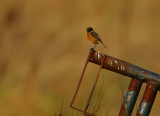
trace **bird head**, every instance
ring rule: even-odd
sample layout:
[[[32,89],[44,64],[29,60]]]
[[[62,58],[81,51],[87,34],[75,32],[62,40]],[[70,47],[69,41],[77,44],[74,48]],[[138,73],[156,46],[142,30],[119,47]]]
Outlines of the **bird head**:
[[[87,30],[87,32],[89,32],[93,31],[93,28],[92,27],[88,27]]]

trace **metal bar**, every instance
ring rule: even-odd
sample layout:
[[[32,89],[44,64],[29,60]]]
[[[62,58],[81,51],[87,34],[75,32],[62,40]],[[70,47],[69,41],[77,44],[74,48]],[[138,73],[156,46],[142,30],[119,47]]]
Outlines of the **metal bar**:
[[[81,85],[82,79],[83,81],[84,74],[86,70],[86,68],[88,64],[92,50],[92,48],[90,51],[87,59],[83,70],[79,81],[78,84],[76,91],[71,102],[70,107],[81,112],[82,112],[87,116],[95,116],[95,115],[88,112],[87,111],[89,104],[93,94],[95,88],[99,77],[100,70],[102,69],[103,63],[105,59],[105,58],[104,56],[101,60],[101,63],[98,73],[96,77],[96,80],[95,81],[92,89],[88,100],[84,111],[80,109],[73,107],[73,104],[75,100],[78,93],[79,89]]]
[[[154,102],[155,96],[156,98],[157,90],[157,86],[156,85],[151,83],[147,83],[143,97],[140,104],[139,108],[137,112],[137,115],[135,116],[149,116],[152,106]]]
[[[148,83],[147,84],[145,91],[138,110],[137,115],[138,116],[149,116],[150,111],[154,102],[154,100],[156,96],[158,90],[160,90],[160,74],[155,73],[137,66],[129,63],[110,56],[108,55],[103,54],[94,50],[95,49],[90,49],[90,51],[87,59],[82,73],[80,79],[75,93],[71,102],[70,107],[76,110],[83,112],[85,115],[90,116],[94,116],[96,115],[86,112],[88,108],[92,95],[99,77],[99,73],[101,69],[102,68],[107,69],[114,72],[121,74],[125,76],[131,77],[132,79],[129,86],[128,90],[124,99],[124,103],[123,103],[120,111],[119,116],[130,116],[132,112],[138,95],[142,84],[144,82]],[[96,80],[94,84],[86,106],[84,111],[74,107],[73,108],[73,104],[77,95],[87,66],[88,62],[91,62],[100,65],[100,68],[97,75]]]
[[[76,91],[71,102],[70,107],[81,112],[85,113],[86,112],[77,108],[73,107],[73,104],[78,93],[81,83],[83,79],[86,68],[89,61],[90,56],[92,51],[90,49],[89,55],[88,56],[83,70],[79,81],[78,84],[78,85],[76,89]]]
[[[131,79],[131,81],[126,94],[124,100],[123,105],[122,103],[121,109],[119,113],[119,116],[131,116],[132,112],[138,96],[140,90],[142,85],[142,82],[138,80],[135,79]]]
[[[152,72],[137,66],[124,61],[118,59],[110,56],[108,55],[103,54],[92,49],[91,48],[92,53],[91,51],[91,56],[89,60],[91,62],[99,65],[101,64],[101,60],[100,60],[102,56],[106,56],[106,58],[104,62],[103,68],[107,69],[114,72],[127,76],[133,78],[137,79],[143,82],[151,82],[151,83],[160,85],[160,75],[156,73]]]
[[[90,102],[95,88],[98,80],[99,79],[99,75],[103,65],[103,63],[105,59],[105,58],[104,56],[101,60],[101,64],[97,74],[96,79],[93,86],[89,97],[85,108],[85,113],[87,110]]]

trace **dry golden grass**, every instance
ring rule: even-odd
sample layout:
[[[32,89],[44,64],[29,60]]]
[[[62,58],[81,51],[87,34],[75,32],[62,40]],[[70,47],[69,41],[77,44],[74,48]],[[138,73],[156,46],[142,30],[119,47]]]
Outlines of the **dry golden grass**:
[[[160,38],[160,1],[152,1],[150,0],[144,1],[133,0],[135,1],[121,0],[105,0],[89,1],[83,0],[79,1],[71,0],[48,0],[44,1],[32,0],[4,0],[0,2],[0,116],[50,116],[59,111],[61,106],[62,99],[65,98],[64,105],[66,114],[74,111],[68,107],[74,92],[84,64],[90,48],[93,45],[86,40],[86,28],[91,25],[99,34],[101,38],[108,48],[107,50],[102,47],[104,46],[97,46],[97,50],[110,55],[124,60],[153,71],[159,73],[160,63],[160,47],[159,45],[160,41],[159,36]],[[130,79],[114,73],[105,70],[101,72],[105,80],[106,90],[104,95],[103,108],[100,112],[102,116],[107,112],[108,116],[117,116],[120,108],[122,96],[120,88],[124,88],[124,93],[128,87]],[[151,116],[157,116],[160,114],[159,107],[160,100],[158,99],[160,96],[158,92],[151,114]],[[89,83],[95,75],[98,67],[93,64],[87,71],[86,77]],[[87,93],[87,90],[82,92]],[[80,95],[85,98],[83,94]],[[140,101],[141,97],[137,100]]]

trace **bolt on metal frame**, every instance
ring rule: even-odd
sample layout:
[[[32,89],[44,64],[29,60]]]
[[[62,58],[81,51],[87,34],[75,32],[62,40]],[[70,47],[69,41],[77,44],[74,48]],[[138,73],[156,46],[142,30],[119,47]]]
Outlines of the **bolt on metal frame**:
[[[160,90],[160,75],[158,74],[142,68],[132,64],[124,61],[99,52],[94,50],[95,49],[90,49],[90,51],[80,79],[75,93],[70,105],[71,107],[72,108],[82,112],[90,116],[94,116],[94,114],[88,113],[87,110],[93,93],[97,82],[98,81],[99,73],[102,68],[105,69],[127,76],[132,78],[130,83],[122,105],[119,114],[119,116],[131,116],[134,106],[138,96],[140,90],[142,85],[145,81],[146,85],[145,91],[142,98],[140,105],[137,112],[136,116],[149,116],[155,98],[158,90]],[[100,67],[100,68],[97,75],[96,80],[93,86],[92,90],[85,108],[85,110],[80,109],[73,107],[73,104],[79,90],[88,62],[91,62],[101,66]]]

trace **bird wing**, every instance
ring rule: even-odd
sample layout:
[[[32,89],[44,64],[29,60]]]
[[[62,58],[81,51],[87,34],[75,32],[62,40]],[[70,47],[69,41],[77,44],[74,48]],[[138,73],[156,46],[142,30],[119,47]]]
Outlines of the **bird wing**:
[[[102,42],[98,34],[94,31],[90,32],[91,36]]]

